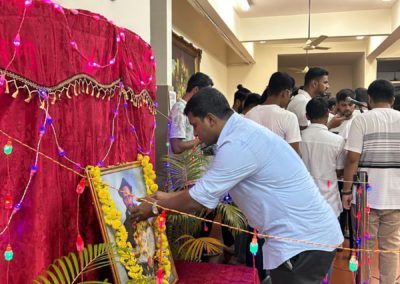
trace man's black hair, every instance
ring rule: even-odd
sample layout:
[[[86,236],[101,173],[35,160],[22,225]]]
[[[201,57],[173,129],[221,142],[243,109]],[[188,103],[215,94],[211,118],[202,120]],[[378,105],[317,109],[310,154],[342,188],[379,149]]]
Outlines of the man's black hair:
[[[230,107],[228,102],[222,93],[216,89],[211,87],[205,87],[195,94],[188,102],[186,106],[184,112],[186,116],[190,113],[194,116],[203,119],[209,113],[214,115],[221,119],[225,119],[226,117],[232,115],[233,111]]]
[[[380,79],[374,81],[369,85],[368,90],[368,94],[374,102],[383,102],[392,103],[394,96],[394,87],[392,83],[386,80]]]
[[[320,77],[329,75],[329,72],[326,70],[322,68],[318,67],[313,67],[309,69],[305,76],[304,82],[304,86],[307,86],[312,80],[320,78]]]
[[[295,85],[295,81],[291,76],[286,73],[282,72],[276,72],[271,75],[268,85],[264,91],[262,95],[261,103],[265,102],[268,96],[274,96],[278,95],[281,91],[288,89],[288,90],[292,91]]]
[[[334,106],[336,105],[337,101],[336,102],[336,97],[332,96],[328,98],[328,108],[330,109]]]
[[[315,119],[319,119],[327,115],[328,111],[329,112],[327,99],[322,97],[314,97],[307,103],[306,108],[306,113],[309,119],[311,120]]]
[[[244,103],[243,109],[247,109],[249,107],[258,106],[256,105],[260,104],[261,96],[259,94],[255,93],[250,93],[246,99]]]
[[[336,95],[336,99],[337,103],[341,102],[346,100],[347,97],[351,97],[349,98],[355,99],[355,94],[353,90],[349,89],[341,89]]]
[[[190,77],[187,84],[186,92],[191,92],[193,88],[197,87],[200,89],[204,88],[205,87],[213,86],[213,82],[211,78],[207,75],[201,72],[197,72]]]
[[[358,101],[368,103],[368,92],[366,88],[358,88],[354,90],[355,94],[355,99]]]
[[[120,190],[125,186],[127,186],[129,188],[129,192],[132,193],[132,187],[127,181],[125,178],[122,178],[121,183],[119,189]],[[122,194],[119,190],[119,194],[122,198],[123,196],[123,192]]]

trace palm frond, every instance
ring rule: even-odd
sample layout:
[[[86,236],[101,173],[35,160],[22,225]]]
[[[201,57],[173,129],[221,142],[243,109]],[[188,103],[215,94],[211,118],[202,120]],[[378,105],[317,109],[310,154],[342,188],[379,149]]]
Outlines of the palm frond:
[[[186,188],[193,184],[197,180],[201,177],[207,164],[207,161],[199,148],[194,151],[187,151],[179,155],[173,154],[168,155],[161,158],[163,165],[159,174],[161,176],[169,180],[169,190],[175,191],[176,190]]]
[[[76,283],[83,274],[96,269],[109,265],[114,262],[116,253],[114,253],[114,246],[110,244],[104,244],[90,244],[81,252],[77,253],[71,252],[68,256],[64,256],[55,260],[48,268],[47,270],[37,277],[34,281],[35,283],[58,284],[67,284]],[[110,283],[103,281],[97,281],[79,282],[82,283]]]
[[[179,247],[178,253],[182,255],[185,260],[195,261],[199,261],[204,253],[211,255],[221,254],[225,245],[218,240],[210,237],[204,237],[196,238],[190,235],[184,235],[177,239],[177,241],[185,240],[183,244]]]
[[[220,214],[221,216],[222,223],[226,224],[233,227],[244,229],[247,227],[247,221],[245,217],[238,207],[232,204],[219,203],[216,208],[217,214]],[[233,234],[237,235],[238,231],[234,230],[231,230]]]

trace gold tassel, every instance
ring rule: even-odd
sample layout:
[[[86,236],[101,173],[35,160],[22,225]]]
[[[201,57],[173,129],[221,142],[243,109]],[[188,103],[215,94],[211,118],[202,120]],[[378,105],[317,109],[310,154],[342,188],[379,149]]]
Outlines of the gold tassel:
[[[19,88],[17,87],[16,91],[12,94],[12,97],[15,98],[18,96],[19,92]]]
[[[69,99],[71,99],[71,96],[69,94],[69,88],[67,88],[66,93],[66,97]]]
[[[52,99],[51,104],[54,105],[57,99],[57,98],[56,94],[53,94],[53,98]]]
[[[86,91],[87,96],[89,93],[89,85],[87,82]]]
[[[74,89],[74,95],[77,96],[78,96],[78,88],[76,82],[73,87]]]
[[[28,89],[29,94],[28,98],[25,99],[25,102],[28,103],[31,101],[32,97],[31,91],[29,90]]]
[[[8,94],[9,94],[9,87],[8,82],[9,81],[5,80],[5,85],[6,83],[5,89],[5,93]]]

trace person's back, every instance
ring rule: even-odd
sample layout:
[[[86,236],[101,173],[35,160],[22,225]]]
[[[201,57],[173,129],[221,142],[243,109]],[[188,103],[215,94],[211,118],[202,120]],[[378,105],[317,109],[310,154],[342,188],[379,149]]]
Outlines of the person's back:
[[[217,167],[222,164],[234,166],[232,175],[239,176],[243,175],[243,179],[229,192],[233,199],[248,219],[250,225],[259,229],[261,233],[303,241],[319,243],[333,246],[328,248],[296,242],[285,241],[278,238],[267,239],[265,247],[265,269],[272,269],[294,255],[306,250],[331,250],[342,242],[342,234],[336,218],[331,208],[322,197],[299,156],[278,136],[267,129],[251,121],[234,114],[228,121],[218,141],[213,167]],[[215,172],[209,170],[200,182],[215,179]],[[241,161],[239,166],[237,161]]]
[[[342,211],[342,205],[338,188],[337,175],[338,171],[342,171],[344,167],[345,154],[344,149],[345,142],[344,138],[329,131],[326,125],[329,113],[328,103],[323,98],[314,98],[306,105],[307,116],[311,122],[308,128],[301,131],[302,139],[300,146],[303,161],[312,176],[322,195],[331,206],[338,217]]]

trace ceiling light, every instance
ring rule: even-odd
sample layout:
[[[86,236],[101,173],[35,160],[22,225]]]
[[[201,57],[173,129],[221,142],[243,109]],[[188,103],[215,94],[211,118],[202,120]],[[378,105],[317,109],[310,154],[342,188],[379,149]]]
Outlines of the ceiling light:
[[[381,0],[384,2],[391,2],[393,0]]]
[[[358,40],[360,40],[364,39],[365,36],[356,36],[357,41]]]
[[[264,44],[267,42],[264,40],[263,40],[258,43]]]
[[[250,5],[248,1],[249,0],[236,0],[236,3],[239,8],[243,11],[249,11],[250,9]]]

